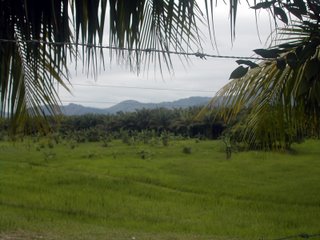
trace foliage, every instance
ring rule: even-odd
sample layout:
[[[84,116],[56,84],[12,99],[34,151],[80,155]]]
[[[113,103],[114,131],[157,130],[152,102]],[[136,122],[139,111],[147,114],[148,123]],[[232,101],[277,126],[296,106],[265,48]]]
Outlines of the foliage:
[[[157,51],[138,51],[130,50],[126,53],[115,49],[117,59],[123,59],[139,72],[143,68],[141,63],[146,63],[147,69],[150,63],[164,63],[168,69],[172,68],[169,50],[173,49],[181,51],[188,50],[193,44],[201,50],[201,37],[196,23],[206,20],[212,31],[214,2],[205,0],[205,17],[194,0],[130,1],[116,1],[98,0],[93,3],[86,0],[63,0],[42,2],[15,0],[2,0],[0,4],[1,13],[0,24],[4,28],[0,34],[0,38],[8,41],[1,41],[0,74],[0,115],[8,114],[11,119],[11,128],[16,129],[18,123],[26,122],[30,116],[38,116],[44,113],[40,107],[43,103],[49,112],[57,113],[58,96],[54,86],[58,83],[67,89],[68,72],[66,66],[67,56],[77,59],[81,48],[84,59],[82,63],[96,73],[99,56],[99,48],[103,41],[103,31],[105,23],[105,16],[109,16],[109,42],[111,47],[146,49],[152,49]],[[268,10],[273,17],[276,25],[280,22],[285,26],[278,29],[273,44],[270,48],[253,50],[265,60],[256,63],[246,60],[238,60],[239,67],[229,75],[233,80],[217,94],[224,98],[221,115],[229,122],[245,107],[251,108],[245,122],[247,126],[242,134],[244,140],[254,147],[273,148],[287,148],[297,139],[309,135],[319,135],[320,124],[319,119],[319,55],[320,35],[319,31],[320,13],[320,2],[315,0],[285,0],[271,1],[259,0],[250,7],[255,10]],[[232,36],[235,37],[235,28],[238,0],[230,0],[230,23]],[[136,122],[141,130],[153,120],[144,113],[139,111]],[[164,129],[160,124],[158,130],[162,132],[166,130],[167,120],[164,116],[163,121]],[[184,124],[187,128],[187,136],[191,135],[189,124]],[[40,123],[42,118],[31,118],[34,122]],[[276,118],[274,127],[270,127],[271,121]],[[125,118],[123,124],[131,125]],[[82,48],[78,47],[77,43],[83,43]],[[163,53],[156,50],[168,51]]]
[[[192,152],[192,148],[189,146],[184,146],[182,150],[183,153],[187,154],[191,154]]]
[[[141,159],[150,159],[153,155],[150,151],[146,150],[142,149],[144,150],[139,151],[138,154],[139,155]]]
[[[212,118],[213,114],[201,120],[196,119],[196,116],[201,107],[193,107],[186,109],[175,109],[171,110],[162,108],[158,109],[144,109],[126,113],[120,113],[113,115],[96,115],[90,114],[79,116],[62,116],[58,124],[53,120],[49,120],[51,132],[47,133],[53,142],[57,144],[64,139],[74,140],[78,143],[89,141],[90,142],[98,142],[102,141],[106,147],[113,138],[120,139],[129,144],[136,142],[142,142],[146,144],[157,144],[158,139],[165,131],[177,136],[181,136],[186,138],[191,137],[197,137],[203,139],[215,139],[220,136],[224,128],[221,120]],[[28,125],[28,129],[26,129],[20,134],[35,136],[42,134],[42,132],[32,125],[32,120]],[[0,124],[0,131],[7,132],[5,119],[2,126]],[[141,121],[146,118],[143,116],[148,116],[148,121]]]
[[[12,0],[1,0],[0,5],[0,25],[2,29],[0,33],[0,116],[7,114],[11,120],[11,126],[14,130],[30,116],[44,115],[43,106],[52,114],[59,112],[57,108],[59,100],[56,84],[68,89],[68,78],[67,59],[76,60],[82,55],[84,68],[97,75],[100,57],[103,58],[103,53],[101,47],[103,40],[106,17],[108,17],[109,31],[109,43],[117,60],[123,60],[138,72],[145,67],[142,63],[146,63],[146,69],[152,61],[157,65],[165,64],[168,69],[173,68],[169,53],[130,50],[126,52],[118,50],[117,48],[167,50],[174,50],[186,51],[194,44],[196,48],[201,49],[199,32],[195,20],[202,18],[202,14],[195,0],[130,1],[122,0],[118,1],[104,0],[89,1],[85,0],[60,0],[38,1]],[[102,59],[101,65],[105,64]]]
[[[167,131],[163,131],[160,137],[162,142],[163,146],[168,146],[169,144],[170,135]]]
[[[132,143],[132,137],[131,139],[130,135],[128,131],[121,130],[120,132],[120,136],[123,143],[129,145],[133,144]]]
[[[319,96],[320,88],[320,54],[319,50],[320,42],[320,1],[313,1],[296,0],[298,1],[267,1],[258,3],[251,8],[269,10],[275,20],[282,21],[284,26],[278,28],[271,46],[267,49],[257,49],[253,51],[265,59],[257,63],[246,61],[237,61],[242,65],[229,76],[232,80],[218,92],[217,96],[212,103],[222,100],[220,104],[220,115],[229,123],[239,116],[243,110],[248,109],[247,114],[240,117],[240,121],[245,125],[241,134],[242,140],[248,143],[251,147],[269,149],[289,148],[292,143],[298,141],[307,136],[319,136],[320,128],[320,100]]]
[[[106,134],[102,135],[100,139],[103,143],[103,147],[108,147],[109,145],[112,141],[112,136],[109,134]]]

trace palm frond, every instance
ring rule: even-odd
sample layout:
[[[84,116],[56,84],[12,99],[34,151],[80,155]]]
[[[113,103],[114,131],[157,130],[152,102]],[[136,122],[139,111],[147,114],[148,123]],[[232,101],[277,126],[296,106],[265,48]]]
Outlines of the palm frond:
[[[172,70],[173,66],[169,53],[153,51],[151,50],[170,51],[180,51],[187,52],[192,45],[201,50],[201,35],[196,24],[197,22],[202,21],[202,12],[194,0],[175,1],[171,0],[148,0],[146,1],[133,1],[128,4],[128,1],[120,1],[110,2],[110,45],[132,49],[150,49],[150,52],[142,52],[133,50],[126,53],[120,50],[115,52],[118,59],[122,60],[124,57],[129,65],[139,72],[141,70],[148,69],[150,62],[161,67],[161,63],[164,63],[167,69]]]
[[[104,53],[98,49],[103,42],[106,16],[109,16],[109,45],[121,48],[167,50],[171,48],[185,52],[194,43],[199,50],[202,44],[196,22],[202,18],[202,13],[194,0],[134,0],[130,1],[122,0],[51,0],[47,1],[25,0],[2,0],[0,4],[0,39],[11,41],[0,41],[0,93],[1,97],[0,108],[1,115],[7,114],[13,121],[14,129],[18,122],[23,123],[23,117],[45,115],[41,106],[45,106],[50,113],[54,114],[59,103],[59,98],[54,85],[59,84],[66,88],[68,79],[67,58],[75,59],[82,50],[83,65],[96,72],[98,63]],[[168,69],[172,69],[172,63],[169,53],[141,53],[133,50],[128,53],[121,51],[115,51],[117,59],[125,59],[133,69],[140,71],[142,62],[148,65],[152,62],[157,65],[164,63]],[[77,43],[84,43],[88,46],[77,47]]]
[[[249,109],[249,113],[245,117],[245,122],[246,126],[242,133],[243,139],[253,145],[258,145],[265,148],[286,147],[298,136],[319,133],[320,129],[320,100],[319,96],[320,84],[320,31],[318,23],[313,21],[307,22],[296,22],[295,24],[279,29],[279,39],[276,40],[278,44],[268,49],[271,50],[275,49],[280,53],[278,58],[260,62],[259,67],[250,69],[246,75],[242,78],[234,79],[219,91],[216,99],[225,99],[220,104],[220,114],[227,121],[232,121],[245,109]],[[211,104],[214,105],[217,101],[213,100]]]

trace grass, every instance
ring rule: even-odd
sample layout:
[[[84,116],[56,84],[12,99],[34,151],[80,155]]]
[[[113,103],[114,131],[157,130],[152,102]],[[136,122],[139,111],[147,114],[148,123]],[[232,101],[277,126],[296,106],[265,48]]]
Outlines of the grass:
[[[39,148],[39,143],[34,143],[30,139],[20,143],[0,142],[0,238],[35,239],[178,239],[259,239],[263,237],[269,239],[302,233],[320,233],[320,203],[320,142],[313,139],[295,147],[294,153],[246,152],[234,154],[231,160],[226,160],[221,143],[217,141],[201,141],[197,144],[194,140],[170,142],[168,147],[137,144],[128,146],[116,141],[110,143],[108,147],[102,147],[102,143],[85,143],[72,148],[68,142],[49,148],[45,142]],[[193,150],[187,155],[182,151],[186,147]]]

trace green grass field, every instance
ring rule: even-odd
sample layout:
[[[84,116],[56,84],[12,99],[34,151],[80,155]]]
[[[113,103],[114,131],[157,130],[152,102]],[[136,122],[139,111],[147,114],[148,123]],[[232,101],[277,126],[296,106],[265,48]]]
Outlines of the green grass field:
[[[234,153],[231,160],[226,160],[221,143],[217,141],[200,141],[188,140],[171,142],[168,147],[138,144],[130,146],[114,141],[107,147],[102,147],[100,143],[85,143],[73,148],[66,142],[50,148],[44,144],[44,148],[30,139],[17,143],[0,142],[0,239],[137,239],[262,239],[269,239],[302,233],[320,233],[320,141],[310,140],[295,147],[293,153],[248,152]],[[191,147],[191,154],[182,153],[183,146]]]

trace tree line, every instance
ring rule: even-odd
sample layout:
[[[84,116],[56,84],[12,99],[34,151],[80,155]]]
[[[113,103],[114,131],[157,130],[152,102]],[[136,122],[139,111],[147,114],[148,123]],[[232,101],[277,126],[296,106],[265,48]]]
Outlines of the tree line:
[[[115,114],[104,115],[100,114],[90,114],[69,116],[61,115],[59,117],[47,116],[46,120],[49,124],[49,128],[41,129],[39,126],[38,118],[30,118],[22,129],[12,137],[39,136],[47,135],[52,137],[57,141],[57,139],[65,139],[72,140],[76,142],[103,142],[106,146],[111,139],[120,139],[127,144],[135,140],[147,143],[156,138],[162,141],[165,146],[170,137],[205,139],[222,139],[227,146],[240,150],[253,149],[290,149],[292,144],[301,142],[307,138],[314,137],[319,138],[320,132],[311,131],[307,128],[303,131],[296,132],[287,125],[284,135],[273,136],[269,136],[269,128],[278,128],[277,118],[274,114],[274,110],[270,109],[268,117],[260,128],[259,134],[255,135],[255,141],[251,142],[250,135],[246,135],[244,129],[248,128],[247,118],[244,117],[249,114],[251,109],[247,108],[242,111],[240,116],[233,121],[226,124],[225,119],[221,118],[216,109],[211,109],[211,111],[203,111],[203,106],[196,107],[173,109],[160,108],[154,109],[142,109],[131,112],[119,112]],[[0,136],[3,140],[6,136],[10,136],[10,120],[2,118],[0,121]],[[271,118],[275,124],[269,124]]]
[[[135,110],[134,112],[119,112],[115,114],[104,115],[96,114],[88,114],[76,116],[70,116],[60,115],[58,118],[54,117],[47,117],[49,123],[49,128],[44,131],[40,130],[36,119],[31,118],[20,132],[20,135],[31,135],[55,133],[65,137],[78,136],[78,141],[98,141],[106,135],[111,135],[117,137],[125,132],[129,135],[133,135],[139,132],[152,132],[155,136],[160,136],[164,133],[169,133],[178,136],[189,138],[216,139],[220,137],[225,128],[222,120],[217,118],[214,112],[209,112],[199,118],[198,114],[203,107],[192,107],[185,109],[168,109],[164,108]],[[9,124],[9,120],[2,119],[0,126],[2,132],[5,133],[10,129]]]

